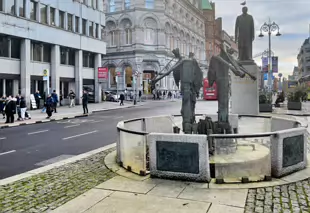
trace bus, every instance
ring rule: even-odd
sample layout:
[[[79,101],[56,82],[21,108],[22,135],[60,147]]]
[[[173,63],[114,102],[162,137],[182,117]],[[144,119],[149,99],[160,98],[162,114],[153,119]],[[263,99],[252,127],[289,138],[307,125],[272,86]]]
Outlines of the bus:
[[[216,84],[215,82],[211,88],[209,85],[209,83],[207,78],[205,78],[203,84],[203,90],[204,100],[217,100],[217,89]]]

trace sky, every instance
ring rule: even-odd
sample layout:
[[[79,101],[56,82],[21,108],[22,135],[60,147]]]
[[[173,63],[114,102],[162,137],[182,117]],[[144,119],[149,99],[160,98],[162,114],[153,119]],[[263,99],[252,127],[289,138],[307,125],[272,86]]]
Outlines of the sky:
[[[271,48],[275,55],[279,57],[279,72],[286,76],[292,73],[294,66],[297,66],[297,55],[301,46],[305,39],[309,37],[310,11],[310,0],[247,0],[246,5],[248,8],[248,13],[253,16],[255,24],[256,36],[253,45],[253,56],[264,51],[264,50],[268,49],[268,35],[264,34],[265,36],[261,38],[259,36],[261,26],[270,19],[271,21],[279,25],[282,36],[279,37],[275,36],[276,32],[271,36]],[[234,30],[236,17],[242,13],[242,5],[239,4],[243,2],[243,0],[213,0],[215,3],[216,17],[223,17],[223,29],[231,35],[234,36]],[[258,65],[261,66],[261,56],[254,59]]]

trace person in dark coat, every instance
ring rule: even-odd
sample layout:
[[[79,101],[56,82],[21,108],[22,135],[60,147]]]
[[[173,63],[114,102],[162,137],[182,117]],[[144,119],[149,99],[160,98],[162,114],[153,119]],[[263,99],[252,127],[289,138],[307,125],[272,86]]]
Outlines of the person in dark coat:
[[[52,115],[53,110],[54,106],[54,102],[52,96],[50,95],[48,95],[45,105],[46,109],[47,116],[48,120]]]
[[[4,96],[3,95],[0,99],[0,113],[3,115],[3,119],[5,119],[5,111],[4,111],[7,98]]]
[[[56,114],[57,112],[57,105],[59,101],[58,96],[55,89],[54,91],[53,89],[53,92],[51,96],[52,96],[53,102],[53,109]]]
[[[37,105],[37,109],[40,109],[40,102],[41,96],[39,91],[38,91],[34,94],[36,105]]]
[[[16,114],[16,101],[13,100],[11,96],[10,95],[6,103],[5,110],[6,118],[6,122],[4,123],[14,123],[14,114]]]
[[[120,106],[124,105],[124,102],[125,96],[122,92],[120,95]]]
[[[82,100],[83,110],[84,114],[88,114],[88,105],[87,107],[88,103],[88,95],[87,91],[84,91],[82,98],[81,96]]]

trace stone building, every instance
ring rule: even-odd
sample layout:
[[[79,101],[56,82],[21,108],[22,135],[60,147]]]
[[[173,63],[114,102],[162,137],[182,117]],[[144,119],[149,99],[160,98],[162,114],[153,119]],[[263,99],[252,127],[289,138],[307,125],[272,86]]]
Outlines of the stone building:
[[[215,4],[214,2],[210,2],[210,3],[206,0],[206,7],[202,9],[204,17],[205,17],[205,35],[206,53],[206,57],[207,61],[211,61],[210,60],[213,55],[218,55],[220,52],[219,44],[220,45],[222,41],[222,18],[216,18],[215,14],[216,10]]]
[[[190,52],[194,52],[196,58],[200,63],[203,68],[206,64],[205,58],[204,19],[201,9],[201,0],[182,0],[178,1],[170,0],[105,0],[106,16],[107,54],[103,59],[103,67],[108,67],[109,71],[109,81],[106,89],[113,91],[117,90],[120,91],[137,89],[142,90],[144,94],[150,94],[151,92],[149,81],[157,74],[166,72],[176,61],[174,60],[170,63],[173,57],[171,50],[178,47],[182,55],[187,57]],[[162,80],[156,85],[158,90],[177,90],[172,75],[170,75]]]
[[[299,74],[299,78],[310,75],[310,38],[307,38],[303,43],[300,49],[299,53],[297,57],[298,63]]]
[[[238,57],[238,47],[235,41],[234,42],[234,38],[228,34],[225,30],[222,30],[221,33],[221,39],[224,45],[224,47],[226,50],[231,49],[229,50],[233,50],[233,56],[236,60]]]
[[[47,81],[43,81],[43,74],[44,70],[48,70],[50,92],[55,89],[58,94],[63,94],[66,98],[70,89],[74,90],[78,101],[82,94],[82,90],[86,88],[91,91],[91,98],[100,101],[101,90],[97,80],[97,69],[101,64],[102,55],[106,54],[106,44],[103,40],[102,34],[105,24],[105,15],[103,11],[103,2],[98,0],[96,1],[87,1],[67,0],[0,0],[0,18],[1,22],[0,31],[0,95],[16,95],[19,93],[25,96],[29,106],[30,97],[36,90],[40,90],[42,98],[47,89]]]

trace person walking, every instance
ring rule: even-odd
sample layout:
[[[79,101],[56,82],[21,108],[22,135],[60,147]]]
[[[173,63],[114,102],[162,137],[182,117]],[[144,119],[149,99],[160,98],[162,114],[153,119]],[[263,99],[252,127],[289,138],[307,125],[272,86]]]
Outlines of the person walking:
[[[72,108],[70,107],[75,107],[75,97],[76,97],[75,93],[71,90],[70,89],[69,97],[70,103],[69,107]]]
[[[14,123],[14,114],[16,114],[16,102],[11,98],[13,97],[9,96],[7,101],[6,103],[5,110],[6,118],[6,122],[4,123]]]
[[[0,113],[2,114],[3,118],[4,120],[5,118],[5,110],[4,112],[6,101],[6,97],[4,96],[3,95],[0,99]]]
[[[48,95],[45,105],[46,109],[47,117],[48,120],[52,115],[53,110],[54,106],[54,102],[53,99],[51,95]]]
[[[143,91],[139,90],[139,102],[143,101],[142,100],[142,92]]]
[[[25,98],[22,96],[21,95],[19,105],[20,109],[21,119],[23,122],[25,119],[25,115],[27,107],[26,104]]]
[[[123,106],[124,104],[125,95],[122,93],[120,95],[120,106]]]
[[[40,93],[41,92],[37,91],[36,92],[34,95],[37,108],[38,109],[40,109],[40,100],[41,98]]]
[[[88,103],[88,94],[86,90],[85,89],[82,98],[81,96],[82,100],[83,110],[84,114],[88,114],[88,105],[87,107]]]
[[[53,110],[56,114],[57,112],[57,105],[59,101],[58,96],[55,89],[54,91],[53,89],[53,92],[51,96],[53,99]]]

